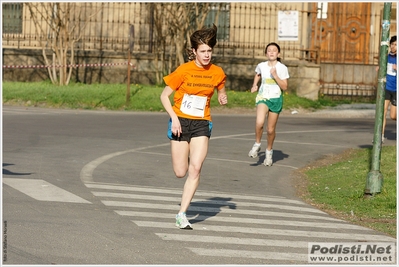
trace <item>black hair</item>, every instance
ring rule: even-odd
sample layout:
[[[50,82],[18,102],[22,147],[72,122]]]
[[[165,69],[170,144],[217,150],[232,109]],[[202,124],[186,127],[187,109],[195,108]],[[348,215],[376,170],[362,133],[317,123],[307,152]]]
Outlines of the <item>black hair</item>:
[[[277,43],[273,42],[272,42],[268,44],[265,49],[265,54],[267,54],[267,50],[269,46],[276,46],[278,50],[278,53],[280,53],[280,47]],[[278,56],[277,61],[281,62],[281,57],[280,59]]]
[[[392,43],[397,41],[397,36],[395,35],[396,36],[392,36],[390,40],[390,44],[392,44]]]
[[[190,37],[191,46],[191,50],[187,50],[189,60],[191,60],[195,59],[195,56],[192,50],[192,49],[198,50],[199,45],[203,44],[207,45],[213,49],[217,42],[217,27],[214,23],[213,26],[209,28],[204,27],[201,29],[194,32]]]

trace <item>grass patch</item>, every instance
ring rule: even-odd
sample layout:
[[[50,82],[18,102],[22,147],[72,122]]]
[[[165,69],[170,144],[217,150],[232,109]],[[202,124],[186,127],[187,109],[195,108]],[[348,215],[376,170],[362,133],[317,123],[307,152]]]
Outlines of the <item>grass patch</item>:
[[[133,84],[130,87],[130,103],[126,103],[126,98],[127,84],[93,84],[71,83],[67,86],[59,86],[53,85],[49,80],[44,82],[3,82],[3,103],[30,106],[79,109],[96,109],[119,110],[144,111],[163,111],[163,107],[160,101],[159,97],[164,87],[160,86],[152,86]],[[325,98],[321,98],[315,101],[300,97],[292,93],[284,93],[284,109],[298,108],[311,109],[319,109],[326,107],[349,102],[344,100],[340,101],[335,101]],[[225,108],[255,108],[255,93],[227,90],[229,102]],[[216,95],[211,99],[211,106],[215,107],[219,106]]]
[[[3,103],[16,104],[20,104],[28,106],[34,106],[58,108],[83,109],[131,110],[162,110],[162,106],[159,100],[160,88],[151,86],[133,85],[130,86],[131,98],[130,104],[126,105],[126,85],[118,84],[89,84],[73,83],[67,86],[57,86],[53,85],[49,82],[25,83],[19,82],[3,82]]]
[[[364,198],[364,192],[367,176],[370,170],[372,148],[360,149],[349,149],[342,154],[337,156],[330,156],[316,162],[300,171],[302,179],[305,179],[305,185],[302,185],[301,195],[306,201],[331,214],[342,219],[383,232],[396,238],[396,218],[397,214],[396,209],[396,146],[382,146],[380,170],[383,176],[383,181],[382,192],[371,198]]]

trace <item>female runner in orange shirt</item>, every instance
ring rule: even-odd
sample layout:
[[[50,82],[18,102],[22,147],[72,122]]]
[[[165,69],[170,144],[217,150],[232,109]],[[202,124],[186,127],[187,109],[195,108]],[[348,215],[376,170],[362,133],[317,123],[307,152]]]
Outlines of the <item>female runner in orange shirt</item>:
[[[188,172],[183,190],[180,209],[176,217],[176,226],[182,229],[193,229],[186,217],[186,212],[195,193],[199,184],[201,168],[206,157],[208,149],[208,144],[212,129],[212,121],[210,111],[210,100],[216,87],[218,95],[218,102],[222,105],[227,104],[227,97],[224,85],[226,80],[226,76],[221,68],[211,63],[213,49],[217,42],[216,37],[217,29],[214,24],[212,28],[204,28],[193,33],[190,38],[192,49],[189,56],[190,61],[181,65],[173,72],[164,78],[166,85],[160,97],[162,103],[166,111],[170,117],[168,131],[168,137],[171,141],[171,150],[173,170],[177,178],[184,178]],[[169,96],[174,92],[174,105],[172,106]]]

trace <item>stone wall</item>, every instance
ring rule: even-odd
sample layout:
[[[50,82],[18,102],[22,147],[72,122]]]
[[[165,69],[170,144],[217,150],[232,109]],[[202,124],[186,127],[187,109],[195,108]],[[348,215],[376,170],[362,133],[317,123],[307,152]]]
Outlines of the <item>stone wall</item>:
[[[72,80],[76,82],[89,83],[127,83],[127,54],[119,52],[80,51],[76,51],[75,64],[83,64],[85,67],[78,67],[73,70]],[[300,60],[283,60],[281,61],[288,67],[290,76],[288,88],[288,92],[294,92],[298,95],[314,100],[318,98],[320,73],[320,65]],[[256,59],[220,57],[216,54],[213,58],[213,62],[223,68],[227,76],[226,90],[245,91],[250,90],[255,72],[256,65],[266,59],[260,58]],[[131,83],[156,85],[156,80],[154,58],[154,54],[137,54],[133,53],[131,58],[131,62],[135,67],[131,69],[130,78]],[[25,66],[32,65],[45,65],[41,50],[16,49],[3,49],[3,65]],[[28,82],[45,80],[49,78],[46,68],[18,68],[3,68],[3,81],[19,81]],[[96,64],[99,66],[86,66],[89,64]],[[110,66],[106,64],[114,64]]]

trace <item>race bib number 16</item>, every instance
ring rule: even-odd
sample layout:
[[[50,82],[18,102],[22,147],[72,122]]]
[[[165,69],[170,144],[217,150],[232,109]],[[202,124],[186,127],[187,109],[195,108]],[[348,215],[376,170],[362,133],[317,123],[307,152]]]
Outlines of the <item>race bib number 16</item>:
[[[185,94],[183,98],[182,103],[180,109],[185,114],[197,117],[204,117],[204,113],[207,100],[207,97],[203,96],[190,95],[186,94]]]

